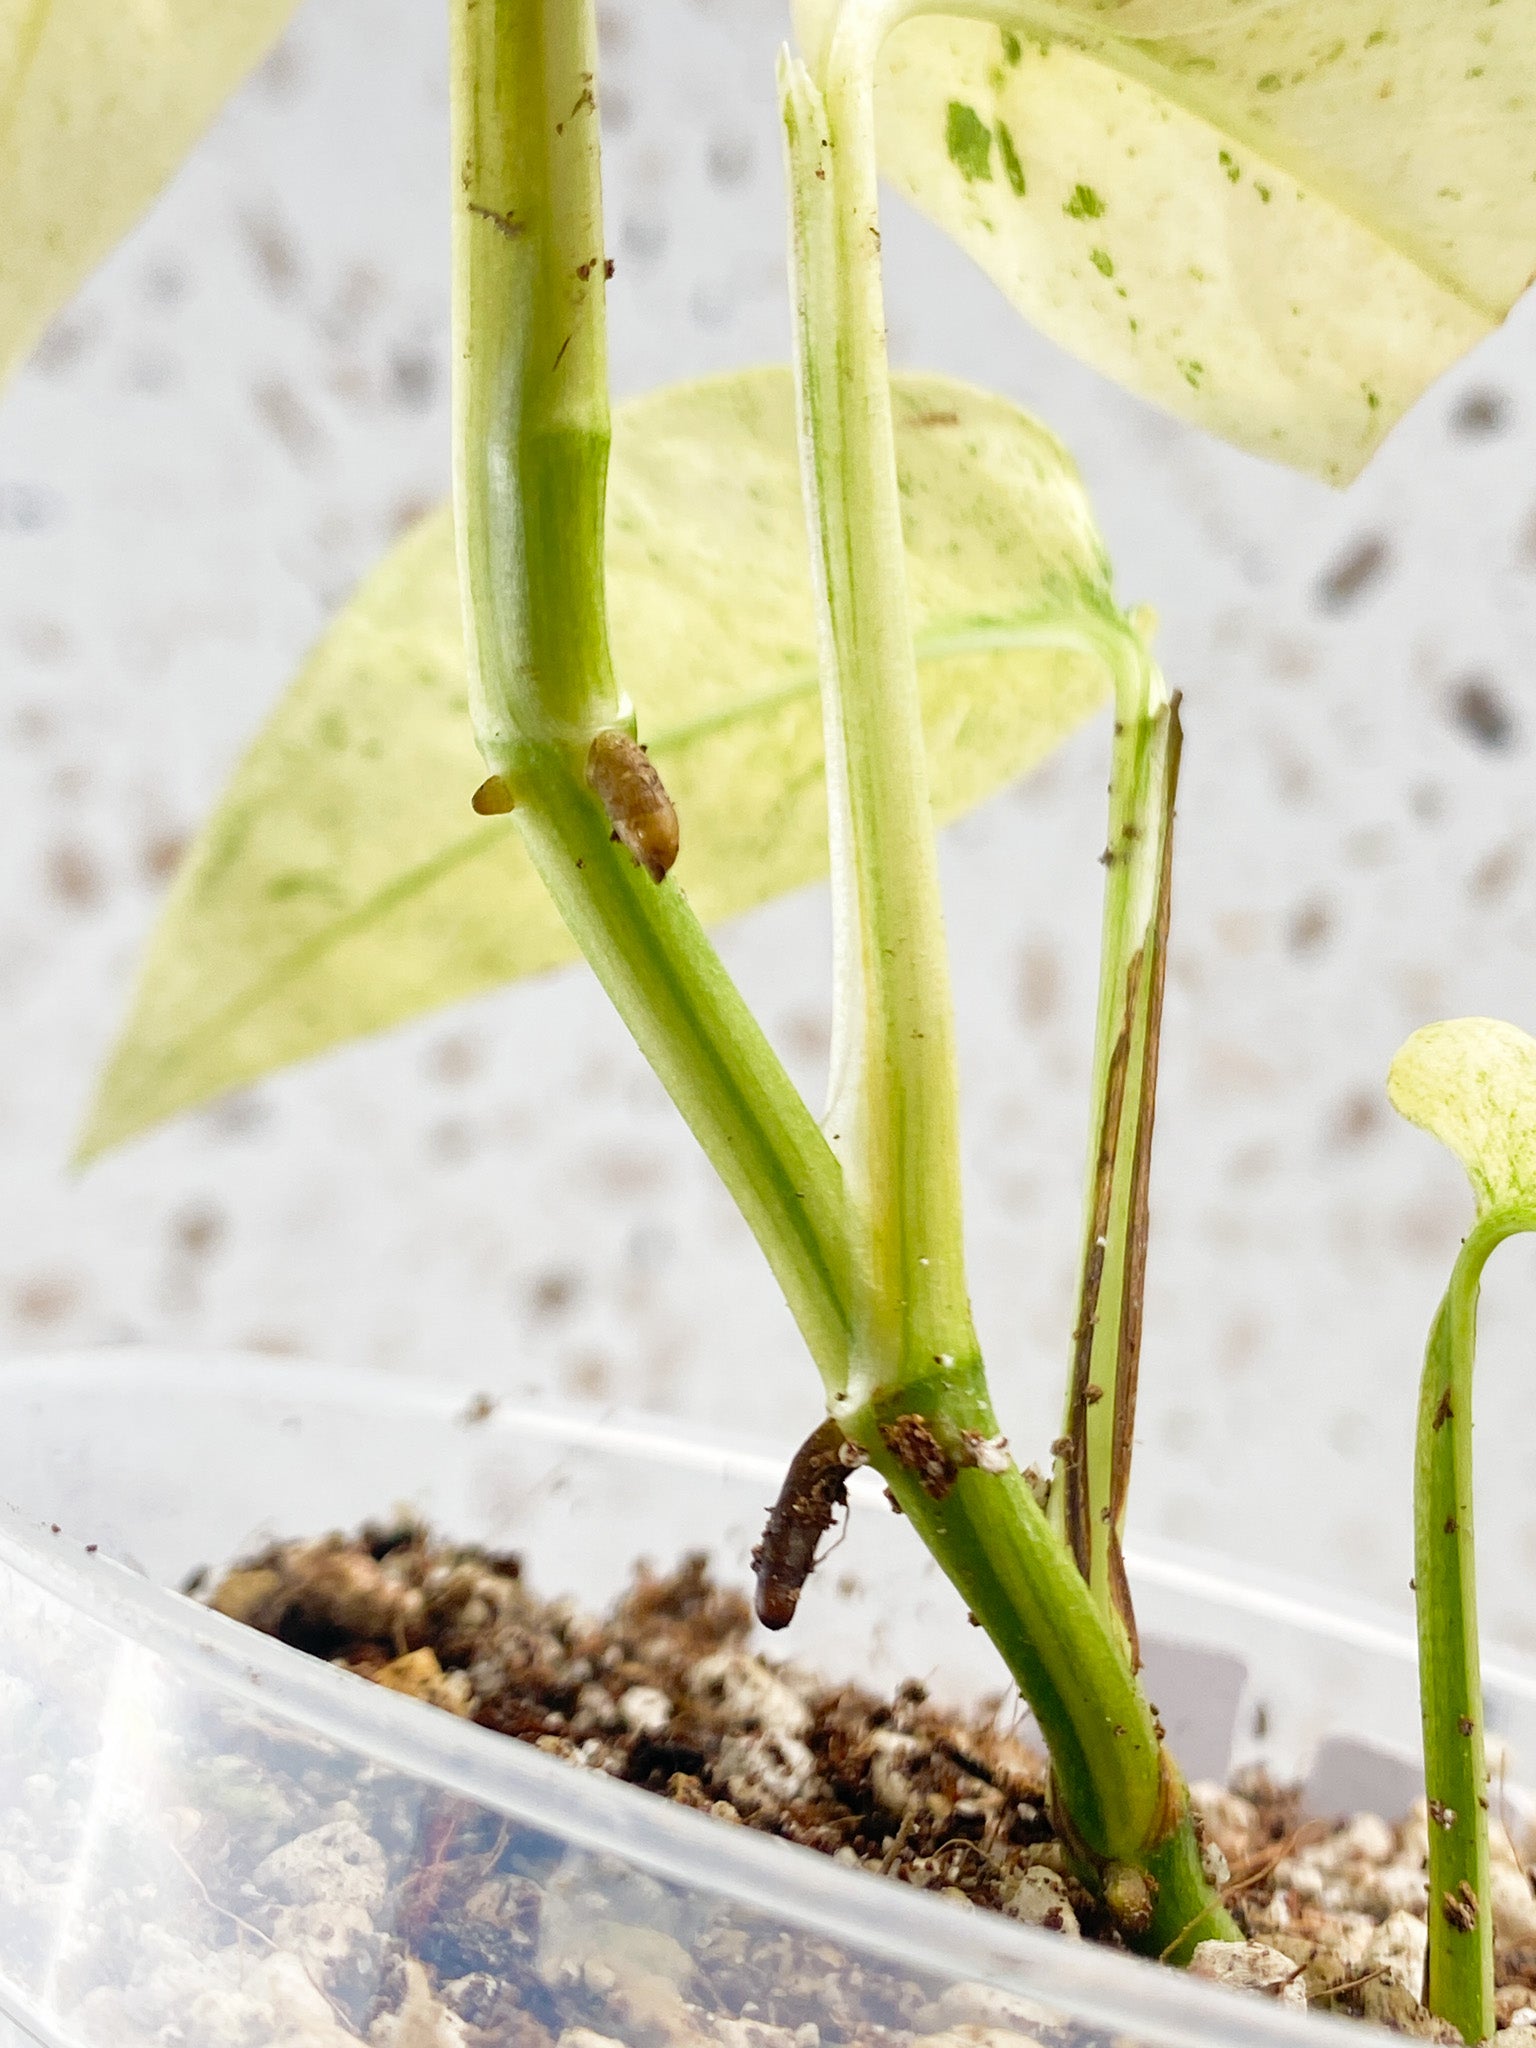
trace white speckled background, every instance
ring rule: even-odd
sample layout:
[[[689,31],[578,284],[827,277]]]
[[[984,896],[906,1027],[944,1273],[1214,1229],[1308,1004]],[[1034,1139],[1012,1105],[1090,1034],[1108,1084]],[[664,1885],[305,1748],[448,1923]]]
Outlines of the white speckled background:
[[[159,1133],[78,1178],[66,1164],[74,1129],[177,852],[334,604],[447,478],[445,100],[440,9],[417,0],[310,0],[286,43],[228,111],[162,203],[63,318],[0,411],[0,1343],[9,1352],[139,1339],[240,1346],[452,1376],[485,1388],[612,1399],[793,1439],[815,1419],[817,1386],[750,1240],[597,992],[576,970],[346,1051]],[[1418,1353],[1467,1206],[1455,1167],[1385,1111],[1380,1078],[1400,1038],[1428,1018],[1477,1010],[1536,1020],[1536,897],[1530,657],[1536,638],[1536,319],[1527,313],[1425,402],[1348,496],[1264,468],[1146,411],[1027,334],[964,259],[892,201],[886,235],[894,354],[999,386],[1035,408],[1073,445],[1094,488],[1126,597],[1161,607],[1165,664],[1186,692],[1187,749],[1135,1512],[1138,1526],[1407,1602],[1409,1463]],[[974,1294],[1005,1423],[1021,1449],[1052,1437],[1072,1294],[1107,735],[1091,730],[1036,778],[948,835],[944,854],[965,1070]],[[613,372],[618,390],[787,353],[773,53],[785,27],[779,0],[609,0],[605,21]],[[1506,1250],[1489,1285],[1478,1433],[1487,1626],[1536,1647],[1536,1509],[1530,1505],[1536,1256]],[[816,1088],[827,1035],[827,906],[814,890],[729,928],[723,950],[807,1085]]]

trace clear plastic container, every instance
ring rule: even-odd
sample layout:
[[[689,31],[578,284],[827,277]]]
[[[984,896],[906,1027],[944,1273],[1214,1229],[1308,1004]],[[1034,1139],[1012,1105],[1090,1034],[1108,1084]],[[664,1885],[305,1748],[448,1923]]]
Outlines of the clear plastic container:
[[[661,1563],[705,1546],[724,1576],[742,1578],[782,1461],[622,1420],[474,1402],[468,1391],[260,1360],[120,1351],[5,1366],[0,1390],[0,1719],[0,2042],[161,2048],[541,2048],[582,2026],[641,2048],[785,2048],[932,2037],[931,2048],[1318,2041],[1344,2027],[923,1894],[655,1798],[288,1651],[171,1591],[193,1567],[226,1561],[265,1536],[317,1533],[408,1504],[447,1531],[526,1554],[534,1583],[596,1606],[619,1588],[639,1554]],[[1159,1549],[1132,1560],[1153,1691],[1192,1776],[1253,1756],[1311,1778],[1319,1806],[1403,1805],[1412,1792],[1416,1697],[1411,1637],[1398,1622]],[[799,1661],[880,1685],[914,1674],[956,1701],[997,1692],[998,1667],[906,1527],[858,1485],[846,1541],[812,1581],[786,1649]],[[1505,1659],[1489,1672],[1491,1719],[1517,1758],[1536,1741],[1536,1669]],[[448,1837],[484,1848],[484,1882],[473,1901],[443,1895],[441,1850]],[[405,1953],[452,1977],[459,2020],[446,2019]],[[389,1982],[408,1989],[406,2016],[366,2017]],[[611,2024],[615,1979],[631,2020]]]

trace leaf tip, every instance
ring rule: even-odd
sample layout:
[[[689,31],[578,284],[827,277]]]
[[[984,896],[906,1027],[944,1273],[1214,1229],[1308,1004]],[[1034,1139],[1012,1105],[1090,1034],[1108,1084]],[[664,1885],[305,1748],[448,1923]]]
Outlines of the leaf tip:
[[[1156,608],[1148,603],[1134,606],[1127,614],[1128,622],[1144,650],[1150,653],[1161,623],[1160,616]]]
[[[69,1170],[78,1175],[97,1163],[99,1159],[128,1137],[132,1132],[118,1129],[116,1120],[107,1111],[100,1095],[93,1102],[75,1138],[67,1159]]]
[[[126,1075],[127,1042],[120,1041],[105,1071],[100,1075],[71,1147],[67,1164],[74,1173],[83,1172],[172,1112],[158,1109],[152,1102],[146,1114],[142,1101],[135,1103],[134,1090]]]

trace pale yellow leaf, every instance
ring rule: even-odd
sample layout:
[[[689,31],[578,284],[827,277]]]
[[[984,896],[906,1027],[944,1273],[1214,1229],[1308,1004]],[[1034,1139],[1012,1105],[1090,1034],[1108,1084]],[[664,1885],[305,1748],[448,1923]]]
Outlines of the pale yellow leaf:
[[[156,195],[230,91],[260,59],[295,9],[296,0],[0,0],[0,380],[9,375],[57,309]]]
[[[1020,6],[1011,26],[925,15],[894,31],[877,71],[880,154],[891,180],[967,249],[1033,325],[1128,388],[1244,447],[1338,482],[1353,476],[1404,409],[1447,366],[1502,319],[1536,270],[1536,8],[1508,0],[1077,0],[1077,4]],[[798,0],[797,25],[808,49],[824,47],[838,0]]]
[[[1402,1115],[1438,1138],[1461,1162],[1471,1179],[1480,1214],[1536,1206],[1536,1041],[1513,1025],[1493,1019],[1466,1018],[1429,1025],[1414,1033],[1396,1055],[1387,1080],[1391,1102]]]
[[[483,773],[471,742],[450,526],[445,512],[417,527],[376,570],[322,641],[251,751],[177,881],[83,1143],[90,1153],[223,1089],[341,1041],[569,959],[574,949],[520,848],[513,818],[476,818],[468,802]],[[824,873],[827,859],[820,704],[789,372],[764,369],[664,391],[620,407],[615,417],[608,519],[609,604],[616,670],[682,821],[682,853],[673,875],[706,921],[735,913]],[[904,511],[936,813],[952,818],[1034,764],[1106,699],[1109,669],[1130,632],[1111,603],[1108,568],[1076,473],[1054,439],[1009,402],[939,377],[899,379],[896,397]]]

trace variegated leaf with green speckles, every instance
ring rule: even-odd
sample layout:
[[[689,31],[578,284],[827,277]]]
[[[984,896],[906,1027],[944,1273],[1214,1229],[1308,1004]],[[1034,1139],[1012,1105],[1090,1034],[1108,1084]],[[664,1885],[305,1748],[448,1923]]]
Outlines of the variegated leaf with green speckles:
[[[476,819],[468,801],[482,774],[471,742],[450,523],[440,512],[412,532],[366,583],[325,637],[250,753],[179,878],[148,959],[131,1018],[102,1084],[82,1149],[92,1153],[218,1091],[334,1044],[570,958],[574,949],[520,848],[511,819]],[[705,919],[723,918],[811,879],[826,869],[821,720],[790,374],[767,369],[664,391],[620,407],[615,415],[608,516],[609,604],[616,670],[682,820],[682,853],[673,875]],[[952,818],[1031,766],[1106,699],[1109,662],[1130,629],[1113,609],[1106,561],[1078,477],[1057,442],[1009,402],[938,377],[903,377],[896,388],[904,514],[936,812]]]
[[[259,60],[293,12],[297,0],[0,0],[0,378],[9,375],[56,310],[158,192],[229,92]]]
[[[1071,0],[1066,4],[979,0],[988,22],[925,15],[894,30],[877,69],[881,163],[896,185],[961,243],[1035,326],[1127,387],[1245,447],[1338,482],[1353,476],[1400,414],[1444,368],[1501,321],[1536,269],[1536,8],[1492,0]],[[838,0],[797,0],[797,23],[808,50],[823,51]]]
[[[1467,1018],[1429,1025],[1412,1034],[1392,1063],[1387,1086],[1394,1108],[1441,1141],[1463,1164],[1472,1182],[1480,1214],[1518,1209],[1536,1214],[1536,1041],[1513,1025],[1493,1019]]]

